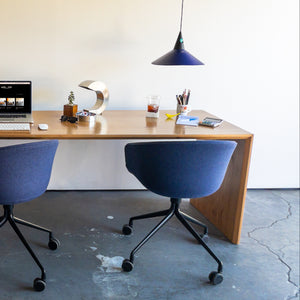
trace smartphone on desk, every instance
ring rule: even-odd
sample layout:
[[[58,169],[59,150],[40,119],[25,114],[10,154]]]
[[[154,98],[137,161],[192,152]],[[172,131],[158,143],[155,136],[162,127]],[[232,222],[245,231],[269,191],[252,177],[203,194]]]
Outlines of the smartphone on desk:
[[[199,125],[204,126],[206,126],[214,128],[220,125],[223,121],[222,119],[213,118],[209,117],[205,117],[207,118],[204,118],[202,122],[199,122]]]

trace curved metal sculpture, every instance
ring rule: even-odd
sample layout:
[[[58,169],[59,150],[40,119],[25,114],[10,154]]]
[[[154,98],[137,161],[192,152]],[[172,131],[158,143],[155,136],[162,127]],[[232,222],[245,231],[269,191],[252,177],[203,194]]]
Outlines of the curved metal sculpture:
[[[91,90],[96,92],[97,98],[96,102],[93,107],[89,109],[85,109],[85,110],[95,114],[100,115],[105,109],[108,103],[109,95],[108,89],[104,83],[100,81],[87,80],[80,83],[79,86],[86,89]]]

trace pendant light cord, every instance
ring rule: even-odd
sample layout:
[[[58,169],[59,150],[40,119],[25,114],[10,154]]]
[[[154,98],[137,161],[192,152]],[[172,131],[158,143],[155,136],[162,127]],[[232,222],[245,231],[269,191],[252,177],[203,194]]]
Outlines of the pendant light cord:
[[[181,13],[180,29],[180,33],[182,29],[183,13],[183,10],[184,0],[182,0]]]

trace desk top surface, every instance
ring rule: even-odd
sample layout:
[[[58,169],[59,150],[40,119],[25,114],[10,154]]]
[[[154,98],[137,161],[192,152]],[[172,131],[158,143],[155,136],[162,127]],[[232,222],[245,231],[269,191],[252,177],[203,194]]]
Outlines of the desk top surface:
[[[97,117],[95,123],[83,122],[73,124],[67,121],[62,123],[60,119],[62,111],[33,111],[34,124],[31,124],[31,131],[0,131],[0,139],[178,139],[176,138],[185,139],[243,139],[252,137],[252,134],[240,128],[225,121],[218,128],[212,128],[201,126],[195,127],[191,126],[175,125],[176,117],[170,120],[166,118],[165,113],[171,111],[160,111],[160,116],[158,119],[145,117],[145,111],[131,110],[109,110],[103,112],[103,115]],[[198,110],[192,112],[191,115],[198,116],[201,121],[206,116],[216,117],[204,111]],[[38,129],[39,123],[44,123],[48,124],[48,131],[43,131]]]

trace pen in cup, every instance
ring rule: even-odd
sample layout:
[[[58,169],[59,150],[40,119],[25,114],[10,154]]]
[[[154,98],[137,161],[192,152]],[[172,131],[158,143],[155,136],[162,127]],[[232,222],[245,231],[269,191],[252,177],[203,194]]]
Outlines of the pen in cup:
[[[188,89],[185,89],[182,94],[183,95],[176,95],[177,101],[179,105],[188,105],[189,101],[190,93],[191,93],[190,89],[186,90]]]
[[[186,104],[188,104],[190,95],[190,88],[188,91],[187,97]]]

